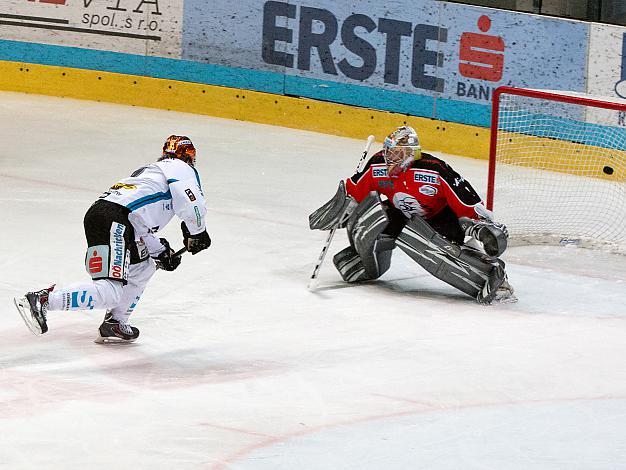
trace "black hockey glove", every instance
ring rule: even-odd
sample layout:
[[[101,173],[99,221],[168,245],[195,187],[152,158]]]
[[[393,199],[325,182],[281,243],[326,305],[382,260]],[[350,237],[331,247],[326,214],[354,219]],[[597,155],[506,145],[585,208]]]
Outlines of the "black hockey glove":
[[[181,224],[181,229],[183,233],[183,241],[184,245],[188,252],[194,255],[205,249],[209,248],[211,244],[211,240],[206,230],[195,235],[191,235],[184,221]]]
[[[181,256],[172,256],[175,254],[174,250],[170,247],[169,243],[166,239],[162,238],[160,240],[161,244],[165,247],[165,250],[158,255],[155,259],[155,261],[157,268],[167,271],[173,271],[180,265],[181,261]]]

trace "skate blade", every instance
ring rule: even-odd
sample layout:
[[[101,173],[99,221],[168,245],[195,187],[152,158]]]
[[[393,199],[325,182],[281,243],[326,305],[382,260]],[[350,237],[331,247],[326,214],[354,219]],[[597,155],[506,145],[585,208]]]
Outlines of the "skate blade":
[[[94,343],[99,344],[129,344],[135,342],[137,338],[128,340],[116,337],[106,337],[98,336],[98,337],[94,339]]]
[[[35,336],[39,336],[43,334],[40,326],[38,322],[32,318],[32,315],[30,311],[30,305],[25,297],[18,300],[14,297],[14,304],[17,310],[24,322],[28,328]]]

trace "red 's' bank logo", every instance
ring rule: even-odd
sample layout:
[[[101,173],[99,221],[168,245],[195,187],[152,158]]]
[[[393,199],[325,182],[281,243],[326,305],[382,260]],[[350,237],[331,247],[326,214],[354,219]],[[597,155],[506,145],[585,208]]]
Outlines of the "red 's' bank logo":
[[[93,274],[101,272],[103,268],[103,261],[102,257],[98,256],[97,250],[96,252],[95,250],[90,258],[89,257],[88,264],[89,272]]]
[[[491,81],[495,82],[501,80],[504,66],[504,53],[505,45],[502,37],[478,33],[465,32],[461,35],[459,57],[460,59],[459,70],[462,76],[469,78]],[[478,28],[484,33],[490,30],[491,24],[490,18],[483,14],[478,20]]]

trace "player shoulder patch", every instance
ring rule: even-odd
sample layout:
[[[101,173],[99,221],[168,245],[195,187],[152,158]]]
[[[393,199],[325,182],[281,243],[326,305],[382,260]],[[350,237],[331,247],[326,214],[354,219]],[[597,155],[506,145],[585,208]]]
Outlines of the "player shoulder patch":
[[[193,202],[197,199],[196,198],[194,194],[191,189],[190,190],[189,188],[185,190],[185,192],[191,202]]]
[[[439,176],[435,173],[423,171],[414,170],[414,174],[413,177],[415,182],[428,184],[435,185],[440,185]]]

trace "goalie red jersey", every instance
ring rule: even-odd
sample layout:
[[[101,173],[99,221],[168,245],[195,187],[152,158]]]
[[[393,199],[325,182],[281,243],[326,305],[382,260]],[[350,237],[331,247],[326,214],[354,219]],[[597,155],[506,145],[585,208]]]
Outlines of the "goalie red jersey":
[[[402,211],[407,218],[416,215],[428,220],[436,216],[448,206],[457,217],[469,217],[477,220],[478,215],[475,209],[478,204],[482,205],[481,199],[471,185],[466,181],[445,162],[427,153],[421,153],[421,158],[413,161],[407,169],[393,176],[389,175],[388,167],[384,157],[384,151],[380,151],[369,160],[364,169],[346,180],[346,193],[360,203],[372,190],[385,195],[393,206]]]

